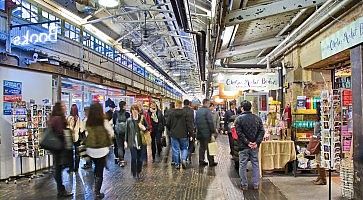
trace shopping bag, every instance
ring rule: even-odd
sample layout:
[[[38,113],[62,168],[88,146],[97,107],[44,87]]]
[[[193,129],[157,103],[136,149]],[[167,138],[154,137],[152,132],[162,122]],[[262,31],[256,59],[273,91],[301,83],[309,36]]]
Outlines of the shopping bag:
[[[150,145],[151,143],[151,139],[152,141],[151,136],[149,131],[144,131],[142,134],[141,140],[142,138],[142,144],[145,145]]]
[[[218,152],[218,147],[217,142],[212,142],[208,143],[208,145],[209,155],[214,156],[216,156]]]
[[[59,136],[53,131],[51,127],[49,127],[45,129],[45,130],[42,137],[41,137],[39,145],[43,149],[51,151],[59,151],[64,150],[65,146],[63,142]]]
[[[307,146],[307,151],[311,152],[310,153],[310,155],[315,155],[319,153],[320,151],[320,140],[319,138],[311,137],[309,142]]]
[[[166,147],[167,145],[166,137],[164,134],[161,139],[161,141],[162,147]]]
[[[231,133],[233,140],[238,140],[238,135],[235,127],[232,127],[231,129]]]

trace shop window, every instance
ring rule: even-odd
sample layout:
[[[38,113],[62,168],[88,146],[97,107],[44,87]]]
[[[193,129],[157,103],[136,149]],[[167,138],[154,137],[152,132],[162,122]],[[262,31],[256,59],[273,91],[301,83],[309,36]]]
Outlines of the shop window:
[[[30,22],[37,23],[38,21],[38,7],[34,6],[36,5],[31,4],[24,0],[16,0],[15,3],[20,6],[14,9],[12,12],[14,16],[21,18]]]
[[[61,34],[61,20],[57,17],[43,10],[42,13],[42,15],[43,19],[42,19],[44,22],[48,21],[52,21],[59,20],[59,22],[57,22],[42,24],[42,25],[44,28],[49,29],[49,27],[55,26],[59,29],[57,30],[58,34]]]
[[[77,27],[67,22],[65,22],[64,30],[65,32],[65,37],[66,37],[75,41],[80,42],[80,29]]]

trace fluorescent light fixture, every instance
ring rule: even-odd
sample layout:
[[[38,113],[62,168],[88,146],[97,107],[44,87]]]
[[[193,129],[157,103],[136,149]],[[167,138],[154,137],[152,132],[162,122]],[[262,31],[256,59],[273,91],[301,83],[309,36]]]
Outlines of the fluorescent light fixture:
[[[183,82],[180,83],[180,85],[185,85],[187,83],[183,81]]]
[[[99,0],[98,2],[101,6],[105,7],[109,7],[110,8],[118,6],[120,4],[119,0]]]
[[[175,77],[181,76],[180,72],[174,72],[172,75]]]

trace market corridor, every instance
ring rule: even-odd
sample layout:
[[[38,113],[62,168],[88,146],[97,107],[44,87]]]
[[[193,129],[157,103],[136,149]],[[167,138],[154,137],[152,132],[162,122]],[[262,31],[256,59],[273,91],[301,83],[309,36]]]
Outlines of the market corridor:
[[[135,181],[130,172],[130,164],[123,169],[111,164],[110,172],[105,170],[103,190],[105,194],[105,199],[113,200],[120,199],[140,199],[144,200],[149,199],[186,199],[190,200],[203,199],[238,199],[281,200],[286,199],[277,188],[267,179],[263,179],[260,191],[256,191],[250,190],[246,192],[242,192],[239,187],[239,179],[229,155],[226,135],[218,137],[219,147],[219,154],[216,159],[219,164],[216,168],[199,168],[197,164],[197,154],[194,154],[193,163],[190,169],[179,171],[175,170],[167,159],[171,156],[164,156],[163,162],[157,163],[153,163],[149,162],[142,173],[143,180],[139,181]],[[24,180],[15,184],[11,183],[7,185],[3,182],[0,183],[0,199],[20,199],[25,200],[38,199],[57,199],[56,186],[52,177],[45,175],[45,177],[32,180],[30,183]],[[73,199],[93,199],[93,174],[92,170],[80,170],[78,174],[69,175],[65,170],[63,174],[66,184],[66,188],[74,193]],[[129,160],[129,151],[127,154],[127,160]],[[163,155],[168,149],[164,148]]]

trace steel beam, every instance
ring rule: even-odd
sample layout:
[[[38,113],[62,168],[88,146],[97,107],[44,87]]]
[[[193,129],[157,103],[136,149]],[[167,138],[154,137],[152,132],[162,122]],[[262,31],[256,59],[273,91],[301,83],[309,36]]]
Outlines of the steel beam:
[[[231,51],[230,50],[226,50],[222,51],[217,54],[217,59],[221,59],[234,56],[241,54],[250,52],[254,51],[268,48],[278,46],[284,39],[284,37],[276,37],[278,38],[273,38],[264,40],[249,44],[233,47]]]
[[[247,9],[239,9],[232,12],[226,16],[225,22],[226,26],[230,26],[244,22],[267,17],[282,13],[303,9],[304,8],[317,6],[322,4],[326,2],[326,0],[280,0],[280,1],[268,3],[268,4],[261,5],[250,7],[245,8]]]

